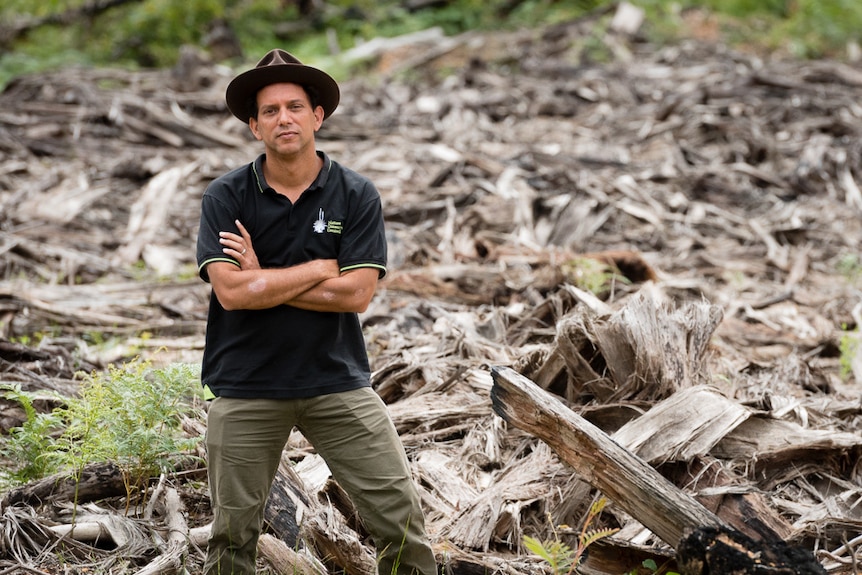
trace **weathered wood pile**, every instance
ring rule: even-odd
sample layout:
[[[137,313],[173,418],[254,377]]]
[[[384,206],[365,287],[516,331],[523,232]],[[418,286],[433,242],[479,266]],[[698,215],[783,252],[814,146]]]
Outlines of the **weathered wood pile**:
[[[692,516],[731,527],[750,541],[785,541],[812,554],[829,573],[854,573],[862,559],[862,345],[862,191],[862,69],[838,62],[774,60],[694,41],[659,49],[609,31],[604,40],[615,59],[604,65],[586,60],[579,40],[601,25],[591,20],[526,33],[444,38],[428,33],[406,42],[376,45],[367,76],[343,82],[344,102],[321,132],[318,145],[335,159],[374,178],[384,198],[390,238],[390,270],[364,319],[377,390],[389,405],[421,485],[435,547],[453,573],[540,573],[548,566],[523,548],[523,535],[575,545],[582,520],[597,497],[610,499],[598,525],[621,530],[591,546],[584,572],[626,574],[648,556],[671,566]],[[0,97],[0,381],[74,394],[76,369],[97,369],[140,353],[165,361],[198,361],[209,289],[195,276],[194,246],[199,198],[209,179],[256,156],[259,148],[223,107],[223,90],[233,73],[188,53],[175,71],[68,70],[15,80]],[[300,435],[291,438],[268,515],[276,537],[262,541],[262,554],[272,566],[367,573],[374,560],[349,505]],[[197,473],[167,479],[128,528],[95,493],[86,517],[114,547],[64,540],[66,562],[89,561],[142,573],[177,572],[182,560],[199,565],[207,499],[182,480]],[[50,493],[28,499],[28,485],[5,496],[0,564],[51,572],[68,502]],[[11,401],[2,407],[4,430],[22,420]],[[641,472],[662,478],[649,490],[637,482]],[[644,502],[667,482],[661,506]],[[702,539],[688,538],[684,549],[707,549]],[[103,497],[112,480],[102,468]],[[203,417],[188,432],[202,434]]]

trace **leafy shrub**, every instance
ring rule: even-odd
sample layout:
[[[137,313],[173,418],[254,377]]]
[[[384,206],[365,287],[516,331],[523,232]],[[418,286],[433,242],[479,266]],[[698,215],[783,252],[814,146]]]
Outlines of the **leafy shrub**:
[[[200,438],[185,438],[182,429],[182,418],[192,410],[190,400],[199,381],[197,367],[185,364],[173,364],[163,368],[154,368],[149,361],[135,360],[119,367],[113,365],[106,371],[84,375],[79,396],[65,399],[65,405],[47,413],[36,413],[30,395],[12,388],[5,395],[22,403],[28,420],[4,440],[0,453],[20,463],[19,468],[7,473],[7,480],[22,482],[61,472],[77,477],[86,464],[100,462],[112,462],[120,467],[127,493],[130,497],[152,477],[171,468],[177,457],[193,449]]]

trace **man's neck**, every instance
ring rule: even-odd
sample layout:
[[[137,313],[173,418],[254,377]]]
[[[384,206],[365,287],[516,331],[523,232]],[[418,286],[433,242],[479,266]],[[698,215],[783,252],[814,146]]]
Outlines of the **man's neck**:
[[[317,155],[316,151],[312,149],[311,153],[298,157],[286,158],[267,154],[263,166],[265,179],[270,186],[278,192],[284,195],[293,202],[312,184],[317,177],[323,164],[322,159]]]

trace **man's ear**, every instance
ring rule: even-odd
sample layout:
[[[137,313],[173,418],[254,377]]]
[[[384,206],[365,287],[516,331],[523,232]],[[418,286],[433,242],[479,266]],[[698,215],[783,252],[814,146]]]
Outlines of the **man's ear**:
[[[325,113],[323,107],[318,105],[314,110],[314,115],[316,120],[315,123],[315,132],[319,130],[322,126],[324,114]]]
[[[258,129],[258,123],[255,117],[250,117],[248,121],[249,126],[250,130],[254,136],[257,140],[261,140],[262,138]]]

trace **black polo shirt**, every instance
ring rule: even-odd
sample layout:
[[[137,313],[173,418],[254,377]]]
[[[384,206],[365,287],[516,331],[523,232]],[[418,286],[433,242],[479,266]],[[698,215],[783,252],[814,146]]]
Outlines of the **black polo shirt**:
[[[342,271],[363,267],[376,268],[381,277],[385,274],[387,253],[381,201],[378,191],[370,180],[335,162],[319,151],[324,164],[316,180],[294,203],[268,186],[263,175],[263,156],[212,181],[203,195],[200,226],[197,244],[197,261],[201,278],[209,282],[206,266],[214,261],[226,261],[238,265],[236,260],[225,255],[219,240],[219,231],[239,233],[234,221],[239,220],[251,234],[252,244],[262,268],[283,268],[316,259],[337,259]],[[202,384],[216,396],[259,398],[300,398],[350,390],[370,385],[370,372],[363,335],[357,314],[308,311],[285,305],[263,310],[242,310],[226,311],[211,294],[202,369]]]

